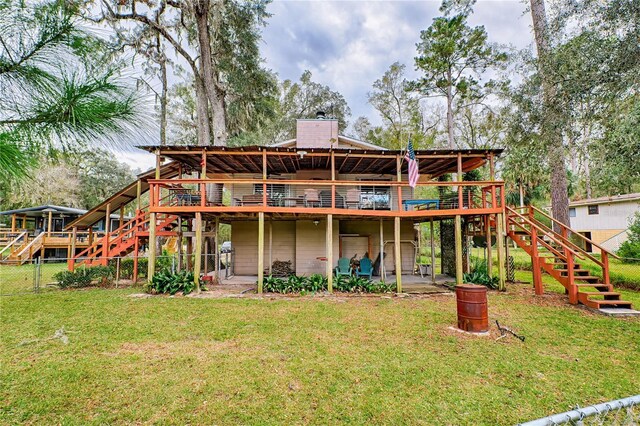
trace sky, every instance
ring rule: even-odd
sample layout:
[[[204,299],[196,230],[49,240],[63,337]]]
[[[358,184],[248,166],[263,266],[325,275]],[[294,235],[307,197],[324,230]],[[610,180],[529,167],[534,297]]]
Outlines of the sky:
[[[434,17],[439,16],[440,1],[369,1],[360,0],[338,1],[304,0],[274,0],[267,9],[272,15],[263,31],[262,54],[266,62],[266,67],[276,72],[281,80],[287,79],[298,80],[303,71],[308,69],[312,72],[314,81],[327,85],[344,96],[352,111],[351,122],[360,116],[367,116],[373,124],[380,122],[376,112],[367,102],[366,98],[374,81],[383,75],[390,65],[396,61],[406,65],[409,77],[415,76],[413,59],[416,54],[416,45],[421,31],[430,25]],[[485,25],[490,42],[511,46],[519,49],[531,47],[533,40],[530,15],[527,11],[527,2],[516,0],[478,0],[469,21],[472,26]],[[116,154],[120,160],[135,168],[146,170],[154,165],[154,159],[152,155],[136,151]]]

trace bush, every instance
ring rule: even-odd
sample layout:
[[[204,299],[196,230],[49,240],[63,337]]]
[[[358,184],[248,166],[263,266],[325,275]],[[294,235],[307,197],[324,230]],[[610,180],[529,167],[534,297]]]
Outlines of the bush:
[[[326,291],[328,287],[328,283],[327,278],[320,274],[314,274],[307,277],[292,275],[285,279],[276,277],[270,275],[264,279],[263,288],[265,292],[286,294],[291,293],[298,293]],[[341,292],[382,293],[392,292],[395,291],[395,283],[375,282],[363,277],[351,276],[349,277],[341,276],[334,279],[334,290]]]
[[[131,256],[126,258],[121,258],[120,263],[120,277],[126,279],[133,279],[133,270],[134,260]],[[164,252],[162,256],[156,258],[156,272],[170,271],[172,266],[172,257]],[[141,278],[147,277],[148,265],[148,258],[144,257],[138,257],[138,277]],[[115,270],[116,267],[116,260],[112,259],[109,263]]]
[[[479,259],[475,258],[471,269],[471,273],[463,275],[464,282],[476,284],[485,286],[491,289],[497,289],[499,284],[499,277],[492,276],[488,273],[487,266],[486,262]]]
[[[194,274],[190,271],[182,271],[177,273],[173,273],[165,271],[154,273],[150,283],[145,286],[145,290],[149,293],[156,294],[167,294],[174,295],[180,291],[185,295],[190,293],[195,289]]]
[[[636,212],[629,226],[627,233],[628,233],[628,237],[627,241],[623,242],[616,254],[626,263],[640,262],[640,212]]]
[[[57,281],[60,288],[80,288],[90,286],[95,280],[99,280],[102,285],[110,284],[113,280],[114,274],[114,269],[110,266],[96,266],[88,268],[80,268],[74,271],[61,271],[55,274],[54,277]]]

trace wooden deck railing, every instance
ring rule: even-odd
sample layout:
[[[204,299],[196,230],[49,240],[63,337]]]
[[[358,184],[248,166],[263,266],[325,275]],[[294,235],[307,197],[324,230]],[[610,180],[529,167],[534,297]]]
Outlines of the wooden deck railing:
[[[159,179],[150,181],[150,210],[157,213],[202,212],[250,213],[254,212],[340,214],[368,216],[419,216],[483,214],[502,212],[504,204],[504,183],[500,181],[454,182],[421,182],[413,189],[405,182],[381,180],[362,180],[358,181],[336,180],[232,179]]]

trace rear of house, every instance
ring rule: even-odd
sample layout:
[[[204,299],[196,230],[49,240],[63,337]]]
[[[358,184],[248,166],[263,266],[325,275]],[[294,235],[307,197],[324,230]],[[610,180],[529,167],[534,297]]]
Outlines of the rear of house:
[[[627,230],[635,213],[640,211],[640,193],[633,193],[614,196],[589,199],[571,202],[569,211],[571,227],[594,242],[599,244],[607,250],[616,251],[627,238]],[[587,243],[586,251],[599,253],[599,249]]]

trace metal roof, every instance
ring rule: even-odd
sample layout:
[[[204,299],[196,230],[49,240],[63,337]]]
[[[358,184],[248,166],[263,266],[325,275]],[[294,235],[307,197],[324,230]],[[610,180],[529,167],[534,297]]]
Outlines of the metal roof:
[[[136,198],[137,194],[137,181],[141,180],[141,192],[144,193],[148,191],[149,187],[147,180],[155,178],[155,168],[138,175],[138,179],[116,193],[106,200],[91,209],[81,216],[67,225],[64,229],[69,229],[74,227],[87,228],[104,219],[106,212],[107,204],[111,204],[111,212],[116,211]],[[179,163],[171,162],[160,167],[160,177],[169,179],[177,176],[180,168]],[[112,213],[111,217],[115,216]]]
[[[0,215],[23,214],[23,213],[29,216],[40,216],[40,214],[34,214],[30,215],[27,213],[41,213],[44,211],[48,212],[50,208],[54,213],[64,213],[74,215],[81,215],[87,212],[87,210],[80,209],[69,207],[60,206],[52,205],[43,205],[39,206],[29,207],[23,208],[4,211],[0,211]]]
[[[303,149],[267,146],[248,146],[236,147],[214,146],[142,146],[138,148],[153,152],[160,152],[162,156],[170,158],[183,164],[193,170],[200,170],[203,152],[207,152],[207,173],[236,174],[262,174],[262,158],[255,158],[265,152],[282,155],[267,155],[267,169],[270,174],[288,174],[303,170],[325,170],[330,168],[330,154],[335,153],[335,165],[338,173],[367,174],[396,174],[396,156],[404,156],[405,152],[398,150],[375,150],[340,148],[307,148]],[[502,153],[501,149],[477,150],[420,150],[415,152],[419,165],[420,173],[434,178],[447,173],[457,172],[457,155],[461,154],[463,171],[466,172],[484,165],[489,154],[498,155]],[[407,162],[403,161],[401,167],[403,173],[407,172]]]
[[[640,193],[631,193],[629,194],[622,194],[614,196],[607,196],[589,199],[580,200],[571,202],[569,204],[571,207],[587,205],[602,204],[615,203],[619,202],[640,201]]]

